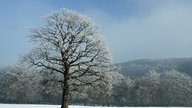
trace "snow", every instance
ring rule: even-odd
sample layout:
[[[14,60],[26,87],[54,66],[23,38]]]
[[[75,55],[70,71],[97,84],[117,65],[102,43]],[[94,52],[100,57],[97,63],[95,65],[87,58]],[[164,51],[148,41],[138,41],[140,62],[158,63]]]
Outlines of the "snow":
[[[0,104],[0,108],[60,108],[60,105],[45,105],[31,104]],[[134,107],[109,107],[95,106],[80,106],[70,105],[69,108],[136,108]],[[157,108],[155,107],[146,107],[149,108]],[[157,107],[160,108],[168,108],[166,107]],[[145,108],[143,107],[138,107],[141,108]],[[178,106],[177,108],[179,108]]]
[[[0,104],[0,108],[60,108],[60,106],[58,105],[37,105],[33,104],[35,105],[29,104]]]

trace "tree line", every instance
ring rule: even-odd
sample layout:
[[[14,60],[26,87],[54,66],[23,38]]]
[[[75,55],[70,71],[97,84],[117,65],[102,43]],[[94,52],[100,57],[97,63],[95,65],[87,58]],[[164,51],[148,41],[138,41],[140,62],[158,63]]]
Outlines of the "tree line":
[[[71,94],[70,93],[69,104],[92,105],[115,106],[192,106],[192,79],[189,75],[179,72],[175,70],[170,70],[163,73],[159,73],[154,70],[152,70],[145,75],[139,78],[132,79],[116,72],[112,72],[106,73],[105,77],[105,81],[98,81],[95,86],[80,87],[81,92],[75,92]],[[38,103],[45,104],[61,104],[60,100],[61,100],[62,89],[61,89],[59,84],[51,81],[46,81],[44,77],[48,78],[54,74],[51,72],[42,72],[42,70],[32,69],[22,65],[17,65],[13,66],[2,67],[0,70],[0,87],[1,85],[0,94],[0,103],[29,103],[40,104]]]

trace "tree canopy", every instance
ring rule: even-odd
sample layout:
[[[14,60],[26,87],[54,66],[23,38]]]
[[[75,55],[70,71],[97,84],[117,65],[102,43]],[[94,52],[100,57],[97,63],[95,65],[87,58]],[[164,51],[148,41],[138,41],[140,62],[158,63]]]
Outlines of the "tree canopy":
[[[91,19],[76,12],[71,10],[65,9],[60,10],[52,13],[45,17],[44,16],[45,25],[37,28],[32,28],[30,38],[36,45],[36,49],[35,47],[26,57],[25,55],[25,60],[32,64],[34,66],[41,68],[46,69],[53,72],[58,74],[48,80],[54,81],[60,83],[63,90],[62,104],[62,108],[68,108],[68,96],[71,91],[78,91],[78,87],[86,86],[88,85],[92,85],[97,81],[102,79],[102,72],[107,72],[111,66],[111,58],[109,50],[99,30],[98,26],[95,25]]]

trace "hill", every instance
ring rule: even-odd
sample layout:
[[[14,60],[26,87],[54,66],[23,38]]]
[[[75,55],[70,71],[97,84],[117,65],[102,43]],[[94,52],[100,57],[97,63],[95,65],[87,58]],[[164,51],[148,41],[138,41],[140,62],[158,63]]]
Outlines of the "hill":
[[[165,72],[171,70],[177,70],[177,71],[185,73],[191,76],[192,76],[192,58],[171,58],[169,59],[143,59],[130,61],[122,63],[117,64],[119,68],[120,73],[126,76],[135,77],[139,77],[144,75],[150,71],[150,70],[154,70],[158,72]]]

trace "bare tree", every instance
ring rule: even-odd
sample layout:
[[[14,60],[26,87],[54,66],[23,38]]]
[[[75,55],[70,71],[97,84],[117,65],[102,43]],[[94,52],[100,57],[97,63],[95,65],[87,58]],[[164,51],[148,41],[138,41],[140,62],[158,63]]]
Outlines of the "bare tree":
[[[93,23],[91,19],[76,12],[66,9],[62,9],[52,13],[45,17],[45,26],[40,26],[42,27],[32,29],[31,32],[30,39],[36,44],[36,48],[33,49],[28,55],[24,57],[28,62],[37,67],[47,69],[52,72],[58,74],[48,80],[54,81],[60,83],[63,91],[62,96],[62,104],[61,108],[68,108],[68,102],[69,94],[73,91],[78,91],[78,87],[86,86],[88,85],[92,85],[97,81],[102,79],[102,72],[107,72],[111,65],[111,57],[108,49],[104,40],[100,34],[98,27]]]

